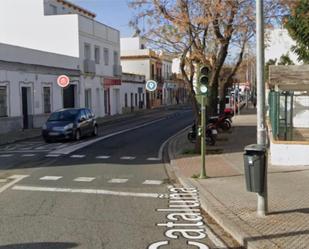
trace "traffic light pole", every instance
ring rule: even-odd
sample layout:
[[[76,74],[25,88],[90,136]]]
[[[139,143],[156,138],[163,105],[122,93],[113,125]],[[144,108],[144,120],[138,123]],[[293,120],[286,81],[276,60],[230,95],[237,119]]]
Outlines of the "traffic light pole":
[[[202,161],[200,177],[198,178],[204,179],[207,177],[206,172],[205,158],[206,150],[206,105],[205,96],[201,96],[201,135],[201,163]]]

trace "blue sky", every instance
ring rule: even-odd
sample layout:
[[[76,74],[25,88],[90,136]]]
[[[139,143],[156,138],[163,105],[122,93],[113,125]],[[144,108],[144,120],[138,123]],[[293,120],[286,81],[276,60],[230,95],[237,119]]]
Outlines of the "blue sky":
[[[128,7],[128,0],[69,0],[69,1],[87,9],[97,14],[96,19],[101,22],[112,27],[117,29],[120,31],[121,37],[127,37],[131,36],[133,32],[131,28],[130,28],[128,24],[131,19],[133,15],[133,10]]]

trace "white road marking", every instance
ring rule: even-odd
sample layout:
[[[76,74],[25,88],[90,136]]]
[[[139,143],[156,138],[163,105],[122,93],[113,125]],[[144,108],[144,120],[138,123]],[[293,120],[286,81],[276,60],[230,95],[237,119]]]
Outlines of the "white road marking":
[[[58,180],[62,178],[62,176],[43,176],[45,177],[41,177],[40,180],[50,180],[54,181]]]
[[[7,178],[12,179],[14,180],[10,182],[0,188],[0,193],[4,192],[4,191],[12,186],[23,179],[29,176],[30,175],[13,175]]]
[[[6,158],[14,156],[11,154],[2,154],[4,155],[0,155],[1,158]]]
[[[124,156],[119,158],[122,160],[133,160],[137,157],[129,156]]]
[[[161,159],[159,158],[154,157],[150,157],[146,159],[149,161],[159,161]]]
[[[96,159],[106,159],[110,158],[110,156],[97,156]]]
[[[7,182],[7,179],[0,179],[0,183],[3,183]]]
[[[44,157],[59,157],[61,155],[59,154],[48,154]]]
[[[22,157],[31,157],[35,156],[35,154],[23,154]]]
[[[105,139],[121,134],[131,131],[147,126],[161,121],[167,119],[165,118],[161,118],[156,120],[139,125],[136,126],[131,128],[126,129],[113,133],[87,141],[72,145],[65,148],[53,151],[54,153],[67,155],[75,151],[90,145]]]
[[[111,183],[124,183],[128,181],[128,179],[112,179],[107,182]]]
[[[9,150],[6,152],[5,153],[11,152],[12,153],[33,153],[34,151],[32,150]],[[35,151],[36,152],[49,152],[49,150],[38,150],[40,151]],[[5,152],[1,151],[0,154],[4,153]]]
[[[153,185],[159,185],[163,183],[163,181],[159,180],[146,180],[142,183],[144,184]]]
[[[79,178],[75,178],[74,181],[79,182],[90,182],[94,180],[96,178],[92,177],[77,177]]]
[[[69,157],[74,158],[84,158],[86,156],[84,155],[72,155]]]
[[[82,189],[66,188],[46,187],[27,186],[21,185],[17,185],[12,188],[14,190],[34,191],[47,192],[51,192],[72,193],[80,193],[87,194],[108,195],[118,196],[133,197],[141,197],[156,198],[163,194],[153,193],[146,193],[126,192],[114,191],[99,189]]]

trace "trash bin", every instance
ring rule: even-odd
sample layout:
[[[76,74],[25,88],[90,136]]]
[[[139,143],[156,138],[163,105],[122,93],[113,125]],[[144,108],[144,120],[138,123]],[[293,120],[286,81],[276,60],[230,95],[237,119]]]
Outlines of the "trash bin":
[[[245,173],[246,185],[248,191],[251,192],[263,193],[264,191],[265,170],[266,166],[266,147],[262,145],[254,144],[252,144],[245,147],[244,160],[244,169]]]

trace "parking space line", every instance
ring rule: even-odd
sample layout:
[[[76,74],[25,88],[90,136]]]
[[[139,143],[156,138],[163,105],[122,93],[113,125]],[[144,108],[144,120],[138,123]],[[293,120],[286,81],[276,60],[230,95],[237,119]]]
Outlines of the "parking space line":
[[[41,177],[40,180],[49,180],[54,181],[58,180],[62,178],[62,176],[43,176],[45,177]]]
[[[159,161],[160,159],[161,158],[154,157],[150,157],[146,159],[149,161]]]
[[[142,183],[148,185],[159,185],[163,183],[163,181],[159,180],[146,180]]]
[[[59,157],[61,155],[59,154],[48,154],[44,157]]]
[[[23,154],[22,157],[31,157],[35,156],[35,154]]]
[[[90,182],[96,179],[94,178],[96,177],[78,177],[76,178],[72,181],[81,182]]]
[[[107,182],[111,183],[125,183],[129,180],[127,179],[112,179]]]

